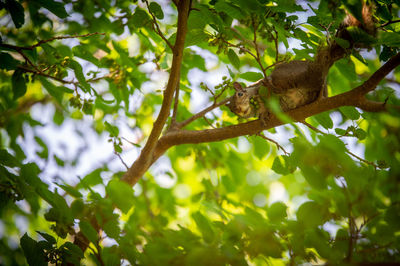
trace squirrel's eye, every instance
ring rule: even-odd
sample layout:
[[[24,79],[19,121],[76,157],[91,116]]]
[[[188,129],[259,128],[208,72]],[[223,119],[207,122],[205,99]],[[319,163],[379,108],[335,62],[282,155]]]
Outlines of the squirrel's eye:
[[[243,97],[243,93],[242,92],[238,92],[238,94],[237,95],[241,97],[242,95]]]

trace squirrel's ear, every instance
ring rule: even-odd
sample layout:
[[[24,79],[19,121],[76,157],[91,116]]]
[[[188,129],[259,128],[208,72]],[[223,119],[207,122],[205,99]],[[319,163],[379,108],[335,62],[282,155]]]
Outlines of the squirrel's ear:
[[[243,89],[240,83],[236,82],[234,82],[233,85],[235,90],[238,91],[242,91]]]

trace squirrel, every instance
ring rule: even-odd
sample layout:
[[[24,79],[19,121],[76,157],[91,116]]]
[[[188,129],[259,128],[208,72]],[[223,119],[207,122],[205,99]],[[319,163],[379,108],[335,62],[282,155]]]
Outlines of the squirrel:
[[[328,74],[330,67],[338,60],[345,57],[353,48],[358,48],[365,47],[365,44],[358,42],[351,37],[348,27],[356,27],[363,30],[373,37],[377,31],[373,20],[372,11],[372,7],[364,3],[362,13],[363,22],[358,21],[353,15],[348,14],[336,33],[336,37],[349,43],[348,47],[344,48],[335,41],[325,47],[320,47],[313,61],[309,60],[296,60],[277,64],[275,68],[270,75],[260,80],[248,87],[243,88],[238,82],[234,82],[233,86],[236,92],[229,104],[227,104],[231,111],[242,118],[259,117],[264,121],[268,117],[269,113],[265,106],[265,102],[271,94],[278,96],[281,109],[283,112],[297,108],[311,103],[315,101],[320,97],[326,97],[327,93],[326,78]],[[268,92],[267,95],[260,93],[261,87],[266,87]]]

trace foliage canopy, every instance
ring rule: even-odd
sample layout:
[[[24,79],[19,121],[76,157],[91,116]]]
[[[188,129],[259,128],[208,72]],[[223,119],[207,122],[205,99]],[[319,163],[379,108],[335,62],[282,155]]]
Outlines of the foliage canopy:
[[[349,43],[335,35],[346,15],[350,14],[362,22],[362,1],[314,1],[297,3],[293,0],[130,1],[0,0],[0,126],[0,264],[13,265],[81,264],[118,265],[122,263],[136,265],[247,265],[319,263],[376,263],[400,261],[400,123],[399,115],[400,49],[399,19],[400,0],[368,1],[373,6],[377,35],[373,37],[357,27],[348,28],[352,38],[366,44],[370,50],[354,48],[330,69],[327,79],[329,97],[285,113],[280,112],[278,102],[273,98],[267,103],[272,115],[266,123],[257,119],[241,120],[225,106],[233,93],[232,82],[237,81],[249,84],[269,75],[277,63],[294,60],[312,60],[319,50],[333,42],[348,49]]]

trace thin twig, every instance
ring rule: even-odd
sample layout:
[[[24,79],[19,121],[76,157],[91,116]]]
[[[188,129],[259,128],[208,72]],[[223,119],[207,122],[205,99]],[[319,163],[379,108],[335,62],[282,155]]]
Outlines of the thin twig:
[[[394,21],[389,21],[381,25],[380,28],[382,28],[386,26],[391,24],[398,23],[400,22],[400,20],[392,20]]]
[[[232,47],[240,49],[240,50],[245,52],[253,57],[256,61],[260,67],[263,72],[265,78],[266,76],[266,70],[270,67],[266,68],[264,67],[261,62],[260,56],[258,51],[258,47],[256,43],[255,46],[255,47],[257,55],[252,52],[248,49],[243,46],[242,46],[238,44],[234,44],[230,42],[223,39],[222,39],[224,43],[225,43],[230,47]]]
[[[155,16],[150,10],[149,4],[147,0],[145,0],[146,5],[149,13],[150,13],[151,16],[153,21],[152,20],[152,25],[153,29],[165,42],[171,50],[172,51],[174,51],[174,47],[168,40],[164,35],[161,30],[158,24],[157,20]]]
[[[257,42],[257,32],[258,24],[256,27],[256,22],[254,21],[254,17],[252,17],[253,33],[253,41],[256,52],[256,60],[260,67],[263,73],[264,77],[266,77],[266,70],[262,64],[260,55],[259,50],[259,48]]]
[[[286,155],[290,154],[276,141],[267,137],[261,133],[257,133],[256,136],[258,136],[268,141],[273,143],[277,146],[278,150],[281,149],[285,154]]]
[[[124,161],[121,156],[118,152],[114,151],[114,154],[118,157],[121,162],[126,168],[128,171],[129,167],[128,166]]]
[[[204,115],[203,118],[212,128],[216,128]]]
[[[375,169],[378,168],[378,167],[379,166],[374,163],[366,160],[358,156],[347,149],[346,148],[346,152],[350,155],[354,157],[360,161],[366,164],[373,166]]]
[[[78,82],[71,81],[67,81],[56,77],[42,72],[38,70],[31,69],[24,66],[19,66],[17,67],[27,72],[32,73],[38,75],[53,79],[64,84],[78,84]]]
[[[278,57],[279,59],[279,55],[278,40],[278,33],[275,29],[274,27],[274,31],[276,35],[276,37],[274,39],[276,54],[275,62],[278,62],[279,61]]]
[[[311,129],[321,134],[326,135],[328,134],[324,132],[313,126],[305,121],[301,121],[301,123],[305,125]]]
[[[64,39],[77,38],[87,37],[95,35],[105,35],[105,33],[100,33],[96,32],[94,33],[90,33],[82,35],[62,36],[56,36],[49,39],[43,40],[42,40],[31,46],[27,46],[23,47],[19,46],[15,46],[13,45],[0,43],[0,47],[2,47],[18,51],[23,50],[32,50],[37,47],[45,43],[51,42],[51,41]]]
[[[231,97],[229,97],[217,103],[215,103],[199,112],[183,122],[177,123],[177,128],[182,128],[194,121],[202,117],[207,113],[216,108],[228,102],[233,98]]]

